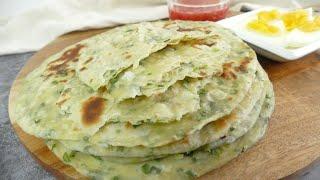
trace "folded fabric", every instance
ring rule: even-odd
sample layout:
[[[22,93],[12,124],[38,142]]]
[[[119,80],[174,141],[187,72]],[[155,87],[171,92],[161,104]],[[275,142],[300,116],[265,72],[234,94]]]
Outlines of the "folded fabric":
[[[16,16],[10,18],[0,17],[0,55],[26,52],[38,50],[59,36],[66,33],[73,31],[115,26],[120,24],[124,24],[161,19],[168,17],[168,13],[167,9],[166,0],[67,0],[49,0],[38,7]],[[268,5],[282,7],[301,8],[319,5],[319,0],[284,0],[280,1],[272,0],[268,1],[252,0],[233,0],[231,3],[231,11],[239,11],[243,5],[248,5],[253,9]]]
[[[125,24],[160,19],[168,17],[167,7],[164,0],[133,0],[135,1],[123,0],[54,0],[43,5],[19,15],[11,18],[0,27],[0,55],[26,52],[38,50],[54,39],[63,34],[73,31],[115,26],[121,24]]]

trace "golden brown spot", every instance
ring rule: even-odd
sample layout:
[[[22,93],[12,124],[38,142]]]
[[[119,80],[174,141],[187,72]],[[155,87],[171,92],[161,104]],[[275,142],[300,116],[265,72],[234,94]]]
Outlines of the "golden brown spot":
[[[248,57],[246,57],[241,60],[240,59],[240,64],[237,66],[233,66],[233,62],[223,64],[223,71],[220,76],[226,79],[236,79],[237,77],[235,73],[233,72],[247,72],[249,63],[250,63],[251,59]]]
[[[238,72],[240,71],[243,72],[247,72],[249,63],[250,63],[251,59],[247,57],[243,58],[245,59],[242,59],[239,66],[234,69]]]
[[[233,63],[234,62],[229,62],[231,63],[227,63],[223,64],[223,68],[231,68]]]
[[[73,130],[74,131],[78,131],[81,130],[77,127],[74,127]]]
[[[105,102],[103,98],[93,96],[86,100],[82,105],[81,114],[82,112],[82,123],[87,126],[96,124],[100,121],[100,117],[102,114],[104,110],[105,106]]]
[[[86,46],[79,44],[75,47],[70,49],[63,53],[61,57],[49,63],[49,65],[48,69],[51,70],[56,70],[60,68],[62,64],[63,65],[68,65],[66,64],[70,61],[76,60],[79,55],[80,50],[84,47]],[[62,63],[60,64],[55,64],[57,63]]]
[[[128,59],[132,57],[132,55],[128,55],[124,58]]]
[[[207,75],[204,71],[200,71],[200,75],[202,76],[206,76]]]
[[[60,80],[59,82],[64,83],[68,82],[67,81],[65,78],[64,80]]]
[[[209,42],[203,39],[198,39],[200,40],[196,40],[195,39],[194,44],[199,45],[205,45],[210,47],[216,44],[216,42]]]
[[[189,144],[189,138],[187,137],[181,140],[181,143],[185,144]]]
[[[232,71],[231,74],[230,74],[232,78],[233,79],[237,79],[236,73],[235,75]]]
[[[189,28],[185,28],[179,27],[177,31],[182,32],[195,31],[199,31],[203,32],[207,34],[211,33],[211,30],[205,27],[201,27]]]
[[[101,95],[103,94],[107,91],[107,87],[106,86],[102,86],[98,88],[98,94]]]
[[[237,77],[234,73],[232,67],[233,62],[229,62],[231,63],[227,63],[223,64],[223,71],[221,75],[219,75],[225,79],[236,79]]]
[[[214,45],[216,45],[217,42],[215,41],[211,41],[213,40],[213,39],[217,39],[220,37],[217,35],[214,35],[210,36],[210,40],[211,40],[210,42],[208,39],[199,39],[191,41],[191,46],[198,49],[200,48],[196,46],[198,45],[205,45],[210,47]]]
[[[76,71],[72,69],[73,70],[68,71],[68,72],[73,75],[77,72]]]
[[[49,72],[46,76],[46,77],[50,77],[51,75],[55,75],[59,74],[62,75],[66,75],[68,72],[68,65],[70,61],[76,62],[77,60],[78,62],[78,58],[80,50],[86,46],[79,44],[76,45],[76,46],[64,52],[61,56],[61,57],[53,61],[48,64],[47,71]]]
[[[66,103],[67,99],[68,98],[64,99],[56,103],[56,105],[61,106],[65,101]]]
[[[179,27],[177,31],[182,32],[195,31],[199,30],[198,29],[194,28],[183,28]]]
[[[133,128],[132,124],[128,122],[126,122],[125,127],[128,128]]]
[[[85,67],[83,67],[79,70],[82,71],[88,69]]]
[[[94,59],[91,57],[83,63],[85,65],[92,61]]]
[[[236,114],[232,112],[232,113],[221,118],[213,122],[214,125],[216,130],[219,131],[225,129],[228,123],[232,121],[236,120]]]
[[[198,27],[197,29],[207,34],[210,34],[211,32],[211,30],[206,27]],[[217,36],[219,35],[214,35]]]

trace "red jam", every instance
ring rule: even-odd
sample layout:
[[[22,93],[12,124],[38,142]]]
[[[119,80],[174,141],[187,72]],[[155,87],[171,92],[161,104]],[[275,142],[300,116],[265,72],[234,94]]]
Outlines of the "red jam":
[[[225,18],[229,8],[229,4],[225,3],[217,6],[212,6],[208,5],[200,7],[181,6],[177,4],[172,4],[169,8],[169,15],[170,19],[175,20],[183,20],[204,21],[217,21],[222,19]],[[207,3],[212,3],[212,1],[216,1],[217,3],[217,0],[202,0],[202,2],[207,1]],[[186,2],[187,1],[193,1],[191,0],[183,0],[185,4]],[[192,2],[196,2],[198,1],[194,1]]]

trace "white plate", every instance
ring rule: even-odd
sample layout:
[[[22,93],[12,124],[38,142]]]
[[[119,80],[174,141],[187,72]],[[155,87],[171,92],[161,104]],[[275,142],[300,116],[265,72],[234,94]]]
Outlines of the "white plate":
[[[250,12],[235,16],[216,22],[224,27],[232,30],[236,34],[250,45],[257,53],[277,61],[289,61],[298,59],[319,49],[320,49],[320,36],[318,36],[310,43],[308,43],[301,47],[293,49],[288,49],[278,43],[273,42],[270,38],[250,31],[245,28],[245,26],[249,19],[254,18],[256,13],[263,10],[269,10],[275,8],[270,7],[268,8],[264,8],[256,10]],[[285,9],[279,9],[283,11]],[[302,36],[298,38],[303,38]]]

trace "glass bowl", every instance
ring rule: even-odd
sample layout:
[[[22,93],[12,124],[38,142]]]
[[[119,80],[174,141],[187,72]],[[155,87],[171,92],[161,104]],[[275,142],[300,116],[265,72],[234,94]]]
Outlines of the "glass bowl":
[[[204,21],[217,21],[222,19],[225,18],[228,11],[229,10],[230,0],[168,0],[169,18],[173,20],[183,20]]]

